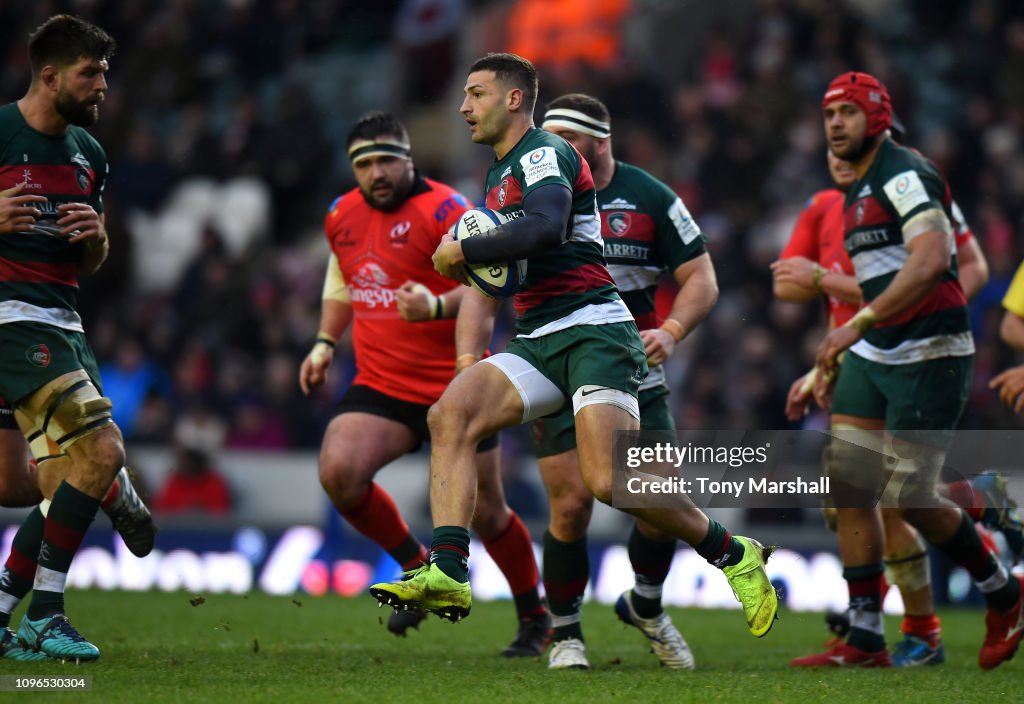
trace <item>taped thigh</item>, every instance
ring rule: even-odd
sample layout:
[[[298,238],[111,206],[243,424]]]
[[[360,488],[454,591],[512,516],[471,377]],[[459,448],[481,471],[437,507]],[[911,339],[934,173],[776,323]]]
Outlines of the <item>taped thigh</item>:
[[[834,505],[839,508],[865,508],[877,505],[886,486],[887,470],[882,432],[878,430],[867,430],[850,424],[836,423],[832,429],[832,438],[823,456],[822,474],[830,478],[830,492]]]
[[[493,365],[505,375],[517,390],[524,407],[522,424],[561,410],[566,405],[567,399],[557,386],[526,360],[515,354],[504,352],[486,358],[480,362]]]
[[[79,440],[114,423],[111,414],[112,404],[108,398],[102,397],[85,372],[80,370],[67,375],[46,394],[34,394],[24,403],[19,404],[16,413],[18,424],[32,448],[40,447],[39,435],[44,436],[54,443],[62,453]]]
[[[574,415],[578,413],[583,408],[589,405],[600,404],[606,404],[614,406],[626,411],[636,420],[640,421],[640,413],[637,397],[625,391],[597,385],[584,385],[577,389],[572,398]]]
[[[892,471],[883,496],[883,504],[890,507],[919,508],[934,507],[937,494],[936,486],[946,455],[946,450],[927,445],[903,441],[896,437],[890,441],[887,453],[891,459]]]

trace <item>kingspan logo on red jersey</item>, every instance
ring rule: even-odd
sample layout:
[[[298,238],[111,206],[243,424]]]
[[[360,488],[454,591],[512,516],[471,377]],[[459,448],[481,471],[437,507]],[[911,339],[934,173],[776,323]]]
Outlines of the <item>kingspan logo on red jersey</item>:
[[[350,284],[350,294],[354,303],[360,303],[370,310],[379,307],[390,308],[396,302],[396,290],[391,287],[392,279],[388,274],[379,264],[371,262],[359,267]]]

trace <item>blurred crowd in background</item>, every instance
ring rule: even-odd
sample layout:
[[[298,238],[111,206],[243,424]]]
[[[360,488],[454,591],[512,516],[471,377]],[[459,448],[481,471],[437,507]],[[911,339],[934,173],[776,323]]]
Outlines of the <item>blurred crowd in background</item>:
[[[490,150],[472,145],[458,110],[466,66],[485,51],[516,50],[537,62],[541,80],[540,106],[565,91],[591,92],[609,104],[616,156],[649,170],[679,192],[708,237],[722,292],[714,312],[668,365],[679,427],[791,429],[782,412],[789,383],[810,366],[824,325],[821,307],[773,302],[768,264],[778,255],[806,198],[828,185],[820,101],[829,79],[845,69],[866,70],[886,81],[910,143],[941,166],[988,259],[993,277],[971,308],[979,350],[965,428],[1022,427],[987,388],[988,379],[1014,359],[998,340],[999,301],[1024,250],[1024,4],[1011,0],[445,0],[7,0],[0,5],[0,87],[5,102],[22,97],[30,79],[24,40],[51,13],[72,12],[103,26],[120,43],[107,78],[111,87],[94,132],[109,154],[111,176],[104,196],[113,254],[103,271],[83,282],[82,312],[119,425],[131,443],[171,443],[213,456],[222,449],[315,448],[354,367],[343,343],[328,385],[310,399],[298,392],[297,369],[315,337],[327,249],[320,229],[329,202],[354,185],[342,141],[353,120],[369,109],[392,110],[409,125],[417,165],[429,176],[452,183],[478,201]],[[510,451],[529,449],[511,435]]]

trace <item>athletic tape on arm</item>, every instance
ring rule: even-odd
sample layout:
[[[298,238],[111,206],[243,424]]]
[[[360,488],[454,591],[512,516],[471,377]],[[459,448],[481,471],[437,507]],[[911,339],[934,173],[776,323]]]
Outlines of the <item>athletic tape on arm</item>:
[[[345,303],[349,303],[352,299],[341,271],[336,255],[332,253],[329,258],[324,284],[322,296],[323,300],[334,300]]]

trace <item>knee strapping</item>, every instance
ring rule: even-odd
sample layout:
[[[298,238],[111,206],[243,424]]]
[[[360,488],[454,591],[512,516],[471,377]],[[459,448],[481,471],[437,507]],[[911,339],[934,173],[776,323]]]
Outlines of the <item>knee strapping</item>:
[[[36,458],[51,458],[54,454],[51,442],[63,453],[77,441],[113,423],[111,412],[112,404],[108,398],[101,396],[86,374],[82,372],[70,376],[52,389],[45,399],[35,405],[22,405],[16,410],[23,420],[22,429],[29,428],[25,435]]]
[[[920,546],[913,546],[908,554],[897,556],[890,556],[886,558],[886,577],[889,582],[903,589],[913,591],[930,585],[930,564],[929,557],[926,551],[921,550]]]
[[[945,459],[946,450],[921,444],[904,442],[894,437],[890,453],[892,469],[883,497],[884,505],[915,508],[932,507],[936,498],[936,483]]]
[[[834,505],[838,507],[865,507],[875,505],[881,496],[886,482],[885,462],[881,432],[869,430],[846,424],[834,424],[832,441],[824,453],[822,468],[823,475],[830,477],[831,493]]]
[[[38,466],[45,462],[62,456],[59,447],[40,430],[36,430],[26,436],[32,456],[36,461]]]

